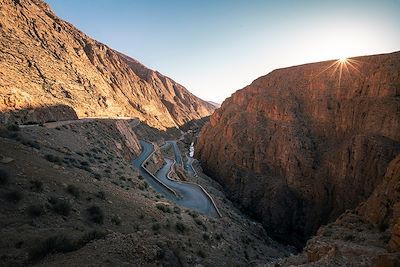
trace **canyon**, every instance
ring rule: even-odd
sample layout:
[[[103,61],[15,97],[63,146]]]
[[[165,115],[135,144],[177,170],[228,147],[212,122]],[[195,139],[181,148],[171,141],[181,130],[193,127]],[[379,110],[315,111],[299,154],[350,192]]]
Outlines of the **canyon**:
[[[329,61],[309,64],[276,70],[255,80],[252,84],[236,92],[217,109],[202,129],[196,148],[196,154],[206,173],[213,177],[223,185],[231,198],[263,223],[270,234],[279,240],[289,243],[301,248],[309,237],[323,224],[333,221],[346,210],[355,208],[369,197],[373,191],[382,181],[389,163],[400,151],[400,51],[395,53],[347,59],[347,62]]]
[[[0,266],[296,266],[400,266],[400,52],[312,63],[274,70],[233,94],[221,104],[200,99],[172,79],[90,37],[58,17],[43,0],[0,0]]]

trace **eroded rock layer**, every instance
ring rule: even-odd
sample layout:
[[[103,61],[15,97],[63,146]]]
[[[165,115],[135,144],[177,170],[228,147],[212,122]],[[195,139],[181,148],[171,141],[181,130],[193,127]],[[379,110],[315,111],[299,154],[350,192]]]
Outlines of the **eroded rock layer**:
[[[58,18],[42,0],[0,0],[0,111],[4,113],[27,108],[32,109],[45,106],[54,105],[61,106],[65,105],[73,107],[80,117],[124,116],[137,117],[154,127],[162,129],[179,126],[191,120],[210,115],[215,107],[191,94],[181,85],[156,71],[150,70],[137,61],[112,49],[105,45],[90,38],[70,24]]]
[[[211,116],[210,121],[202,130],[196,149],[197,156],[206,172],[223,184],[233,199],[239,202],[255,216],[262,220],[266,228],[276,237],[300,246],[320,225],[336,218],[345,210],[353,208],[366,199],[381,181],[388,164],[400,151],[400,52],[349,59],[346,63],[331,61],[309,64],[276,70],[255,80],[252,84],[235,93]]]

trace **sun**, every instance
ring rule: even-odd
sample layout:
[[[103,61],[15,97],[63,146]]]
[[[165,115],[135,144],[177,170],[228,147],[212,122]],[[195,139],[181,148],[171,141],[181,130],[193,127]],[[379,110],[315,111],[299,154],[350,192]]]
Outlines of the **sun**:
[[[342,57],[334,61],[320,72],[316,75],[313,77],[316,77],[327,71],[331,70],[331,77],[337,75],[338,77],[338,86],[340,87],[343,75],[347,74],[348,75],[352,76],[352,74],[361,75],[363,74],[359,71],[359,66],[361,62],[352,58]]]

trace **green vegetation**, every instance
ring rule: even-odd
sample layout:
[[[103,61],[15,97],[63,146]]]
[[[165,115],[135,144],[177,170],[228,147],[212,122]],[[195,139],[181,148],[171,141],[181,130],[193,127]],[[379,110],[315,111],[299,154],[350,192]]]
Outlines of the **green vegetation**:
[[[23,197],[23,195],[21,191],[15,190],[11,190],[13,191],[7,192],[4,196],[6,201],[14,203],[18,203]]]
[[[34,180],[30,181],[30,190],[34,191],[35,192],[42,192],[43,190],[43,183],[41,181],[37,180]]]
[[[16,124],[10,124],[7,126],[7,130],[12,131],[14,131],[15,132],[20,130],[20,127]]]
[[[205,252],[201,249],[200,248],[197,252],[197,255],[202,258],[205,258],[206,256]]]
[[[46,154],[45,156],[46,157],[44,158],[50,162],[56,163],[60,163],[62,162],[61,158],[55,155],[50,154]]]
[[[80,194],[80,192],[79,188],[74,185],[68,185],[66,189],[67,192],[76,198],[79,198]]]
[[[44,215],[46,211],[45,210],[44,206],[41,204],[35,204],[27,207],[26,210],[27,214],[32,218],[40,217],[40,216]]]
[[[199,214],[195,211],[193,211],[189,210],[188,213],[188,214],[194,218],[197,218]]]
[[[69,215],[71,210],[71,206],[70,203],[65,200],[59,198],[53,197],[52,196],[49,200],[50,205],[50,209],[57,214],[64,216],[68,216]]]
[[[106,199],[105,192],[104,191],[100,191],[96,193],[96,197],[100,199],[105,200]]]
[[[73,251],[77,249],[77,247],[71,239],[62,234],[58,234],[47,238],[40,242],[34,247],[29,251],[29,259],[33,261],[39,260],[45,257],[46,255],[56,253],[64,253]]]
[[[24,145],[29,146],[36,149],[40,149],[40,144],[36,141],[32,141],[24,139],[21,139],[21,143]]]
[[[120,225],[122,223],[122,219],[118,216],[114,215],[116,216],[114,216],[111,218],[111,222],[116,225]]]
[[[157,203],[156,205],[157,209],[158,209],[166,213],[170,213],[172,212],[170,207],[162,203]]]
[[[181,222],[176,222],[176,228],[178,232],[183,233],[185,232],[186,228],[186,226]]]
[[[9,182],[9,173],[6,171],[2,169],[0,169],[0,186],[4,186],[8,184]]]
[[[29,250],[29,260],[34,262],[39,260],[50,254],[59,253],[65,253],[77,250],[81,248],[93,240],[103,239],[107,236],[105,232],[96,230],[92,230],[84,234],[77,240],[73,240],[65,235],[63,234],[58,234],[48,237],[41,241],[36,243],[34,247]]]
[[[152,226],[152,230],[155,231],[159,231],[161,227],[159,223],[154,223]]]
[[[89,222],[90,221],[97,224],[103,224],[104,220],[104,213],[102,209],[100,207],[96,206],[92,206],[88,208],[87,207],[86,211]]]

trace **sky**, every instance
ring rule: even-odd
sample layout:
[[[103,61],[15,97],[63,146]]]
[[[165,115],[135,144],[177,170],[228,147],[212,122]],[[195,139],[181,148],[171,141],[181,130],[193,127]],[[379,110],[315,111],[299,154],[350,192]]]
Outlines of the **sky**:
[[[334,1],[306,0],[160,0],[46,0],[56,14],[93,38],[113,48],[138,60],[143,64],[168,76],[202,99],[220,103],[234,92],[249,84],[255,79],[277,68],[331,59],[391,52],[400,50],[400,0],[338,0]]]

